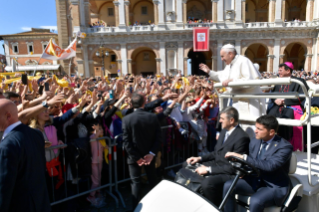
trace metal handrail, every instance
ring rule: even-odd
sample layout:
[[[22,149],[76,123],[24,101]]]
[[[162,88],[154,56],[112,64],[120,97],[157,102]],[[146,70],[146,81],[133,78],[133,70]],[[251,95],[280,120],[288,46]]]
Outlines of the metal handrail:
[[[277,78],[275,79],[253,80],[248,81],[244,81],[230,82],[227,87],[245,87],[250,86],[273,85],[288,85],[292,83],[292,82],[296,83],[301,86],[304,93],[305,94],[301,96],[306,98],[304,106],[306,110],[306,118],[302,121],[293,122],[292,126],[300,126],[307,125],[307,147],[311,147],[311,115],[310,110],[311,112],[311,98],[313,94],[313,90],[308,93],[304,83],[299,80],[292,78]],[[224,87],[221,83],[216,83],[214,86],[216,92],[219,98],[230,98],[226,96],[230,96],[232,98],[240,97],[241,98],[250,97],[251,95],[255,95],[255,99],[268,97],[270,98],[274,98],[274,96],[269,94],[263,93],[260,95],[250,93],[242,94],[238,94],[234,93],[229,95],[219,94],[216,89]],[[311,169],[311,149],[312,148],[307,148],[307,155],[308,163],[307,161],[308,169],[308,182],[311,187],[313,187],[318,184],[312,184]],[[220,109],[224,109],[223,102],[224,101],[220,101]],[[281,96],[285,99],[285,94]],[[244,119],[240,118],[241,121],[245,121]]]

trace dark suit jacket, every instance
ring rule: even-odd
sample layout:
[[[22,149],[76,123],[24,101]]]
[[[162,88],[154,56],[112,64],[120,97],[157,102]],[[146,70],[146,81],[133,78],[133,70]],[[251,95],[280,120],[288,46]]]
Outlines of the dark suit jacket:
[[[147,104],[145,104],[144,109],[144,111],[150,112],[154,111],[152,110],[159,106],[164,102],[161,98],[158,99],[153,101]],[[125,110],[122,111],[123,116],[124,114],[125,116],[134,112],[134,109],[132,108],[129,109]]]
[[[212,173],[210,174],[224,174],[235,175],[235,169],[231,165],[225,157],[226,152],[234,152],[242,154],[248,153],[250,139],[247,133],[243,131],[243,129],[239,126],[234,130],[224,143],[223,142],[225,137],[226,131],[225,129],[221,131],[219,138],[213,152],[209,154],[202,157],[202,162],[207,162],[203,164],[211,167]]]
[[[29,212],[46,212],[50,211],[50,205],[45,176],[45,163],[46,163],[44,151],[44,139],[42,134],[40,131],[32,129],[25,125],[20,124],[11,131],[0,143],[0,211],[5,212],[9,211],[16,212],[20,211]]]
[[[304,99],[305,98],[299,98],[297,99],[285,99],[285,105],[288,106],[297,105],[301,105],[301,104]],[[296,83],[292,83],[289,86],[288,92],[297,92],[301,94],[303,94],[304,93],[300,85]],[[272,92],[282,92],[281,85],[277,85],[273,88]],[[299,78],[293,77],[290,78],[301,80],[300,81],[306,86],[306,87],[308,91],[309,88],[305,80]],[[273,114],[275,113],[271,113],[269,110],[279,110],[279,108],[275,103],[273,107],[268,109],[269,114],[270,113]],[[271,99],[271,102],[274,103],[275,99]]]
[[[248,181],[251,184],[257,185],[259,179],[261,183],[270,188],[275,189],[275,194],[274,199],[277,206],[281,206],[285,200],[288,193],[291,188],[290,185],[290,180],[288,175],[289,171],[290,160],[293,149],[292,145],[284,139],[276,135],[264,155],[265,159],[261,160],[257,159],[260,150],[261,140],[254,140],[250,142],[249,149],[249,155],[246,160],[257,168],[261,170],[260,178],[252,178]]]
[[[160,124],[156,115],[145,111],[142,109],[138,109],[130,114],[124,117],[122,122],[123,134],[123,140],[125,148],[128,154],[128,164],[133,164],[141,158],[144,158],[145,155],[149,154],[150,151],[156,154],[159,150],[160,144],[162,137]]]

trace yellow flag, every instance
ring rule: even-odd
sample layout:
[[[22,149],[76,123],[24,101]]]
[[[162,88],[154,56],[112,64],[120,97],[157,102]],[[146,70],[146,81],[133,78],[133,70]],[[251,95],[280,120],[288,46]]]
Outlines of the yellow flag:
[[[57,75],[53,75],[53,76],[55,79],[58,85],[64,88],[65,87],[69,87],[69,85],[68,81],[67,81],[64,79],[59,80],[56,76]]]

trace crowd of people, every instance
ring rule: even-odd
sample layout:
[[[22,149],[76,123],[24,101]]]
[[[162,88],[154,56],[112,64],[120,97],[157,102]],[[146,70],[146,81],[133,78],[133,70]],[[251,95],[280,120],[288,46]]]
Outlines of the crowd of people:
[[[202,64],[198,67],[209,75],[197,76],[184,76],[180,73],[175,76],[152,75],[146,76],[129,74],[115,78],[84,78],[66,75],[60,78],[50,74],[41,73],[34,77],[29,77],[28,84],[23,84],[18,75],[3,81],[0,94],[1,130],[3,134],[0,146],[0,164],[1,168],[0,183],[0,197],[6,195],[6,199],[0,198],[0,208],[10,212],[16,207],[29,207],[25,203],[18,206],[13,202],[19,195],[14,182],[21,173],[34,172],[24,168],[23,160],[28,160],[27,167],[31,167],[43,157],[45,167],[37,166],[38,179],[45,184],[41,204],[34,204],[42,211],[48,211],[47,203],[53,199],[51,189],[58,190],[62,184],[68,182],[77,183],[82,178],[91,177],[91,189],[98,188],[103,180],[101,176],[103,166],[107,164],[108,146],[105,140],[89,142],[93,139],[106,136],[112,138],[123,133],[123,142],[128,155],[129,172],[133,183],[132,191],[135,205],[140,199],[139,166],[154,166],[155,159],[160,156],[160,148],[168,139],[160,131],[160,126],[173,125],[182,140],[191,133],[196,136],[197,148],[196,161],[207,161],[213,158],[217,161],[214,166],[223,166],[224,160],[219,163],[213,154],[221,154],[213,151],[215,146],[222,146],[232,130],[238,126],[238,114],[252,116],[258,118],[266,113],[278,117],[282,117],[282,111],[291,109],[289,118],[297,119],[303,114],[302,99],[279,99],[269,100],[267,107],[265,101],[253,99],[249,100],[227,99],[226,104],[231,107],[220,114],[218,96],[214,89],[214,82],[220,81],[226,88],[230,82],[265,78],[280,77],[298,77],[309,76],[305,72],[294,71],[293,63],[288,62],[280,64],[278,75],[260,74],[246,57],[238,55],[233,45],[227,45],[221,49],[221,57],[228,67],[222,72],[211,71],[206,65]],[[279,135],[290,142],[295,150],[302,150],[301,141],[301,128],[281,127],[278,131]],[[246,146],[256,135],[256,126],[240,124],[240,133]],[[218,187],[221,193],[212,194],[212,179],[215,183],[216,178],[207,178],[203,194],[217,204],[216,195],[222,198],[222,187]],[[105,205],[105,199],[97,189],[86,198],[94,207],[101,207]],[[217,92],[241,93],[250,92],[262,92],[258,85],[245,88],[221,89]],[[49,148],[65,144],[69,145],[65,150],[67,179],[62,176],[61,149]],[[40,152],[34,153],[36,157],[16,155],[16,151],[21,152],[27,151],[25,142],[35,142],[33,151],[38,148]],[[289,87],[276,86],[269,92],[301,92],[301,87],[293,84]],[[271,119],[264,118],[258,122],[274,133],[276,126],[268,126]],[[88,157],[78,159],[76,148],[80,148],[85,150],[89,149]],[[198,171],[204,174],[217,174],[216,168]],[[153,176],[154,169],[146,168],[147,176]],[[232,175],[235,171],[228,169],[223,174]],[[217,182],[225,182],[233,178],[227,177]],[[310,77],[314,80],[317,75],[316,71]],[[156,182],[152,179],[150,185],[155,186]],[[236,153],[248,154],[247,150]],[[33,133],[35,140],[28,138]],[[76,166],[81,159],[81,167]],[[55,183],[52,189],[52,177]],[[25,128],[25,124],[33,129]],[[16,145],[11,144],[12,139]],[[235,151],[232,147],[229,151]],[[27,182],[18,181],[22,184]]]

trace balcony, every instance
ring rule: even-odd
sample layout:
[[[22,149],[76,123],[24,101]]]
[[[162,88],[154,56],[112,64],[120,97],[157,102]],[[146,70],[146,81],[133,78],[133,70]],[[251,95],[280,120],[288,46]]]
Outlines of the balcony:
[[[81,31],[85,32],[89,34],[96,33],[103,33],[132,32],[139,32],[162,31],[185,30],[191,30],[195,27],[208,27],[211,29],[239,29],[237,30],[244,29],[260,29],[283,28],[292,28],[292,27],[296,28],[317,27],[319,26],[319,21],[306,22],[305,21],[301,22],[284,22],[279,27],[276,23],[264,22],[259,22],[245,23],[239,27],[233,24],[226,23],[198,23],[176,24],[170,24],[164,25],[160,27],[155,25],[145,25],[133,26],[111,27],[99,27],[87,28],[80,30],[80,27],[74,27],[74,33]]]
[[[307,27],[308,25],[311,26],[312,22],[305,22],[307,21],[298,22],[290,21],[292,22],[287,22],[283,23],[285,24],[285,27]]]
[[[267,28],[274,27],[274,23],[266,22],[252,22],[250,23],[245,23],[245,28]]]

